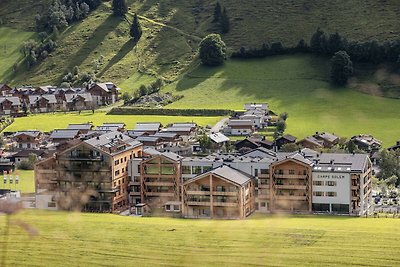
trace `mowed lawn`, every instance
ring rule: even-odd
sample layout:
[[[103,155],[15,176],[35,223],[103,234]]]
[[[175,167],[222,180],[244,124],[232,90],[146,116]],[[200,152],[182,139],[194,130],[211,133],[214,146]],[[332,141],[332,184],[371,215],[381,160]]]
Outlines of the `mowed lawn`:
[[[0,82],[6,82],[12,73],[14,64],[19,62],[22,58],[22,54],[21,54],[20,50],[24,42],[28,40],[33,38],[35,34],[34,32],[28,32],[20,30],[4,27],[0,27]]]
[[[84,123],[91,122],[97,126],[107,122],[112,123],[122,122],[126,124],[128,129],[133,129],[137,122],[159,122],[164,125],[175,122],[194,122],[202,126],[213,125],[221,119],[220,117],[204,117],[182,116],[166,116],[144,115],[108,115],[104,112],[97,111],[93,114],[91,111],[81,112],[80,116],[77,112],[64,114],[65,113],[45,114],[31,115],[26,117],[16,118],[12,124],[3,131],[8,132],[12,132],[31,129],[35,129],[43,131],[50,131],[54,129],[64,129],[71,123]]]
[[[399,219],[388,218],[374,219],[326,216],[273,217],[262,215],[255,215],[245,220],[188,220],[182,219],[125,217],[107,214],[87,214],[56,212],[49,212],[30,210],[12,217],[12,220],[20,220],[35,228],[39,234],[30,238],[26,232],[17,226],[11,226],[8,241],[7,266],[63,266],[67,263],[72,266],[248,266],[400,266],[400,261],[400,224]],[[4,216],[0,216],[0,232],[4,227]]]
[[[9,181],[9,177],[7,174],[7,182],[4,184],[3,176],[1,172],[0,184],[0,188],[10,189],[14,190],[18,190],[22,193],[33,193],[35,192],[34,171],[32,170],[17,170],[12,174],[13,178],[13,182],[11,185]],[[18,174],[19,180],[18,184],[15,183],[15,178]]]
[[[266,102],[270,104],[270,108],[278,113],[288,112],[289,116],[287,132],[301,138],[314,133],[316,131],[329,131],[345,137],[363,133],[372,134],[383,141],[385,146],[390,146],[400,139],[400,100],[376,97],[358,92],[348,88],[340,88],[332,87],[329,83],[329,60],[308,55],[294,55],[271,57],[266,59],[241,61],[237,60],[227,60],[224,66],[213,68],[199,67],[191,73],[186,75],[179,81],[168,86],[163,90],[183,95],[184,98],[168,106],[170,108],[217,108],[242,109],[244,104],[248,102]]]

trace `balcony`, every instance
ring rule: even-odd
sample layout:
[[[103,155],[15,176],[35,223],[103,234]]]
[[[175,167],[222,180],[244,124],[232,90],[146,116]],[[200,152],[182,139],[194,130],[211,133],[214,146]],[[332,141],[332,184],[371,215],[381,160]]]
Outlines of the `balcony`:
[[[307,177],[307,175],[303,175],[289,174],[274,174],[274,177],[280,179],[278,178],[283,179],[306,179]]]
[[[213,206],[218,206],[231,207],[235,207],[239,204],[236,202],[213,202]]]
[[[222,196],[237,196],[237,192],[233,191],[234,192],[228,192],[230,191],[226,192],[218,191],[213,191],[212,193],[213,195]]]
[[[173,187],[175,184],[172,182],[167,182],[155,181],[153,182],[145,182],[145,185],[148,186],[160,186]]]
[[[130,192],[129,195],[134,196],[140,196],[141,194],[141,192]]]
[[[278,195],[274,197],[278,200],[296,200],[303,201],[307,200],[307,197],[305,196],[288,195]]]
[[[94,157],[87,155],[80,155],[76,156],[70,157],[65,157],[64,159],[72,161],[103,161],[104,158],[101,156]]]
[[[187,204],[189,206],[210,206],[211,204],[210,202],[196,201],[188,201]]]
[[[278,189],[291,189],[304,190],[306,189],[306,185],[294,185],[284,184],[282,185],[276,185],[275,187]]]
[[[145,195],[148,196],[164,197],[174,197],[175,195],[175,193],[173,192],[145,192]]]
[[[263,189],[269,189],[270,185],[269,187],[269,184],[260,184],[259,183],[258,188]]]
[[[210,191],[193,190],[188,190],[187,192],[186,190],[186,194],[189,195],[210,195]]]

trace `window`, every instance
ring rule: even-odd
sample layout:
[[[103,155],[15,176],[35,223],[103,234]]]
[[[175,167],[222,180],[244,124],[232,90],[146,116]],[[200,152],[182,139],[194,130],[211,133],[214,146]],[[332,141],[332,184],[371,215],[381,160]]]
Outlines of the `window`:
[[[323,186],[323,181],[321,181],[315,180],[317,181],[313,181],[313,185],[316,186]]]
[[[56,203],[54,202],[48,202],[48,207],[51,208],[55,208],[56,207]]]
[[[170,211],[171,210],[170,207],[172,205],[166,205],[165,208],[166,211]]]
[[[201,166],[193,166],[192,169],[192,174],[201,174]]]
[[[119,164],[119,160],[115,160],[114,164],[115,162],[115,165],[117,165]]]
[[[119,175],[120,173],[120,171],[118,170],[116,171],[115,172],[115,176]]]
[[[337,192],[326,192],[326,196],[331,197],[336,197],[337,196]]]
[[[182,174],[191,174],[191,166],[182,166]]]
[[[173,210],[176,211],[180,211],[180,206],[178,205],[173,205]]]
[[[258,169],[254,169],[254,176],[257,177],[258,175]]]
[[[203,173],[211,170],[212,168],[212,166],[203,166]]]
[[[289,173],[290,175],[294,175],[295,174],[295,170],[291,169],[290,168]]]
[[[335,181],[327,181],[326,184],[326,186],[336,186],[337,184],[337,182]]]
[[[216,191],[219,192],[224,192],[225,190],[223,186],[216,186]]]
[[[269,172],[269,170],[267,169],[260,169],[260,173],[263,174],[268,174]]]
[[[276,185],[283,185],[283,179],[277,179],[276,181]]]
[[[265,202],[261,202],[260,205],[262,207],[266,207],[266,203]]]
[[[318,191],[314,191],[313,194],[313,196],[317,196],[320,197],[324,196],[324,192]]]

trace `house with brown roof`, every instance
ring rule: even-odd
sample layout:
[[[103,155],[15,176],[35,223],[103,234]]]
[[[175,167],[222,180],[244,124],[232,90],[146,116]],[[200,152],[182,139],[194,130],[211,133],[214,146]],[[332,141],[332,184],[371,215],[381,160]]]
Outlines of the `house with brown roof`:
[[[0,82],[0,96],[10,96],[11,94],[12,88],[6,84],[1,84]]]
[[[51,112],[57,110],[58,107],[57,102],[56,96],[51,94],[47,94],[45,95],[30,95],[28,96],[29,102],[29,107],[32,113],[33,112]]]
[[[13,139],[16,144],[15,147],[18,149],[38,149],[42,141],[43,137],[43,136],[42,132],[35,130],[31,130],[26,131],[21,131],[17,132],[13,135]]]
[[[9,96],[5,97],[0,97],[0,113],[3,115],[16,115],[20,112],[21,106],[21,102],[19,98],[14,96]]]
[[[316,138],[313,136],[310,136],[306,137],[295,143],[298,145],[304,148],[315,149],[322,148],[324,147],[324,143],[323,140],[320,140]]]
[[[231,135],[249,135],[253,133],[255,129],[254,125],[252,120],[231,118],[228,122],[228,125],[224,130],[225,133]]]

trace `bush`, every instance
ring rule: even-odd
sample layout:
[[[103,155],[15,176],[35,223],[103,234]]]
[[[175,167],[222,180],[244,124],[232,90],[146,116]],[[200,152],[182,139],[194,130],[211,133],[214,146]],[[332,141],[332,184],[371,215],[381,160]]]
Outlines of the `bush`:
[[[219,34],[208,34],[200,43],[199,48],[200,58],[203,64],[209,66],[217,66],[223,64],[223,63],[226,58],[226,46],[224,42],[222,40]]]
[[[17,165],[17,169],[24,170],[33,170],[34,168],[34,164],[28,160],[22,160],[24,161],[20,161]]]

